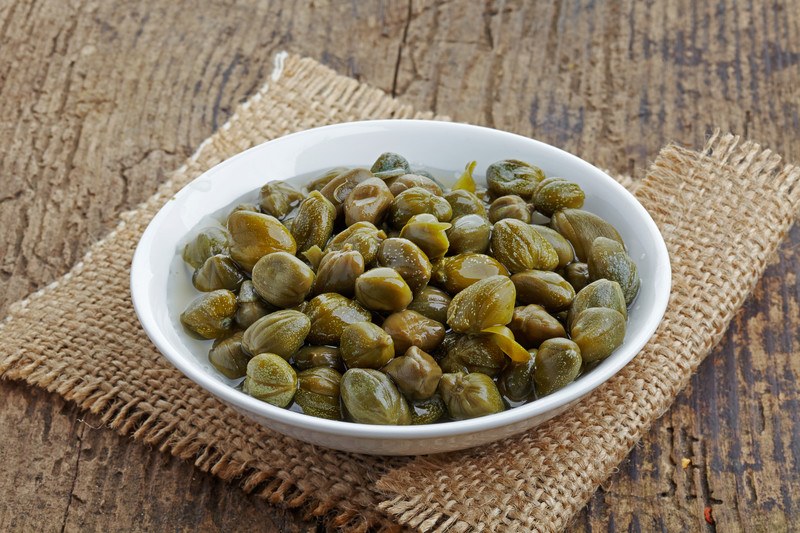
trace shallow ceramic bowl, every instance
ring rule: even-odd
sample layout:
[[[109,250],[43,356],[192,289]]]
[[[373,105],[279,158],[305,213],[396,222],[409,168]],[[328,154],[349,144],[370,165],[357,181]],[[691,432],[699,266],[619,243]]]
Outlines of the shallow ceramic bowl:
[[[161,209],[144,232],[132,262],[131,287],[134,306],[146,333],[168,360],[194,382],[253,421],[302,441],[342,450],[371,454],[407,455],[436,453],[482,445],[527,430],[567,410],[584,396],[614,375],[637,354],[657,328],[667,305],[670,288],[670,264],[664,241],[651,217],[634,197],[608,175],[586,162],[555,147],[517,135],[481,127],[443,122],[394,120],[348,123],[308,130],[262,144],[221,163],[189,184]],[[208,217],[222,219],[237,202],[256,201],[258,188],[268,180],[287,179],[300,185],[330,168],[341,166],[369,166],[384,150],[403,154],[415,168],[448,169],[441,177],[454,179],[468,160],[477,160],[476,176],[483,176],[488,165],[502,159],[521,159],[540,166],[548,176],[561,176],[577,182],[586,193],[585,209],[602,216],[618,229],[639,269],[642,285],[630,314],[624,344],[596,368],[556,393],[520,407],[477,419],[420,426],[374,426],[316,418],[269,405],[242,393],[209,365],[206,355],[211,341],[195,341],[184,332],[178,318],[185,305],[197,295],[191,285],[189,268],[180,260],[179,251],[192,234],[209,222]]]

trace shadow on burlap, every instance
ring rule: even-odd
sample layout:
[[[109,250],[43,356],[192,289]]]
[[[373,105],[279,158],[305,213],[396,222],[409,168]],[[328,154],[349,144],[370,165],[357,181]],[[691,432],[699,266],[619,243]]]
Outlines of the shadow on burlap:
[[[731,135],[714,134],[700,153],[669,145],[663,149],[643,181],[623,180],[652,215],[664,235],[672,259],[673,291],[664,321],[643,351],[624,369],[577,407],[524,435],[476,450],[421,458],[391,458],[354,455],[305,444],[261,428],[205,393],[160,356],[139,326],[130,301],[129,267],[135,245],[152,216],[183,185],[210,167],[251,146],[288,133],[325,124],[374,118],[432,118],[308,59],[279,55],[274,76],[142,206],[123,215],[121,224],[63,278],[11,307],[8,319],[0,327],[0,375],[54,391],[99,415],[108,426],[184,459],[275,504],[302,509],[308,516],[325,517],[327,525],[351,528],[412,528],[443,531],[496,530],[561,530],[660,415],[664,413],[707,353],[718,341],[792,223],[800,203],[799,168],[783,165],[778,156]],[[759,212],[760,217],[742,217],[746,212]]]

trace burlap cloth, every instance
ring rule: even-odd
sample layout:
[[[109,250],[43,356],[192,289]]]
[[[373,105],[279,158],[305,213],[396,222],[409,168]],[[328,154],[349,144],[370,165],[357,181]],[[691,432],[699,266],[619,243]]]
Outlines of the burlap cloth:
[[[731,318],[762,273],[769,258],[789,228],[800,203],[800,168],[782,165],[780,157],[731,135],[713,135],[700,153],[671,145],[663,149],[644,180],[628,183],[662,230],[673,261],[673,291],[665,319],[648,345],[627,367],[575,408],[524,435],[473,451],[420,458],[384,458],[357,456],[308,445],[273,433],[247,420],[187,380],[156,351],[142,331],[132,309],[128,287],[130,258],[141,233],[157,210],[178,189],[205,170],[248,147],[291,132],[325,124],[372,118],[430,117],[305,58],[279,56],[283,68],[213,136],[145,204],[123,216],[119,226],[64,277],[12,307],[0,330],[0,374],[56,392],[101,416],[109,427],[185,459],[276,504],[303,509],[309,516],[324,516],[328,525],[352,528],[409,526],[423,530],[561,530],[648,429],[653,420],[664,413],[707,353],[720,339]]]

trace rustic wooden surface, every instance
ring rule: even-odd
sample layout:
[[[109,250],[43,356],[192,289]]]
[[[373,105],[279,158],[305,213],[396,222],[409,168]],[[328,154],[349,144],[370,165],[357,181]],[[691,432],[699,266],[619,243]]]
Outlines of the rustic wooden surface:
[[[721,0],[713,5],[685,0],[654,2],[589,0],[517,2],[430,1],[350,2],[107,2],[87,0],[4,0],[0,10],[0,317],[9,304],[59,276],[113,226],[118,213],[139,203],[270,74],[273,53],[283,48],[316,58],[340,72],[372,84],[413,104],[461,120],[519,132],[561,146],[609,170],[641,175],[661,145],[671,140],[697,147],[715,125],[751,137],[797,162],[800,158],[800,1],[748,2]],[[800,360],[798,356],[800,230],[795,229],[718,349],[711,354],[684,393],[577,518],[574,530],[656,530],[781,531],[800,521]],[[294,513],[277,509],[180,461],[120,437],[56,396],[4,381],[0,385],[0,531],[155,530],[299,530],[316,527]],[[706,523],[703,508],[711,506],[716,525]]]

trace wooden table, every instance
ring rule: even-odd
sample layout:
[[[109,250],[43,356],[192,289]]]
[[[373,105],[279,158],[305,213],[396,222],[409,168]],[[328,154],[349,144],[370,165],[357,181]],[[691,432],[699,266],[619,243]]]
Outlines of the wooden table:
[[[4,0],[0,14],[0,317],[9,304],[61,275],[113,226],[118,214],[143,200],[270,75],[273,53],[284,48],[316,58],[340,72],[369,83],[414,105],[466,121],[518,132],[561,146],[610,171],[641,176],[662,145],[672,140],[698,147],[714,125],[748,136],[795,161],[800,160],[800,2],[680,1],[461,1],[245,2]],[[718,531],[778,531],[800,521],[800,370],[798,320],[800,305],[800,230],[793,231],[721,344],[701,367],[693,382],[577,518],[574,530],[715,530],[703,518],[704,507],[711,506]],[[182,462],[118,435],[56,396],[15,383],[0,383],[0,530],[298,530],[316,526],[295,513],[275,508]]]

